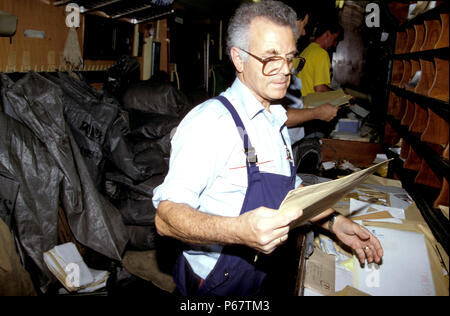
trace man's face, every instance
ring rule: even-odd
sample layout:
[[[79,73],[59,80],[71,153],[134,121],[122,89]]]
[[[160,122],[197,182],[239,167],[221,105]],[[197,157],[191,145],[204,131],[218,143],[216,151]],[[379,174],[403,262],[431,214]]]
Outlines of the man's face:
[[[264,18],[257,18],[252,21],[249,29],[250,41],[249,52],[264,59],[273,56],[292,57],[296,50],[296,45],[292,29],[288,26],[282,26],[275,24]],[[262,74],[263,63],[248,55],[248,59],[243,64],[242,72],[239,73],[239,77],[244,84],[253,92],[258,99],[267,108],[269,101],[280,99],[284,97],[290,82],[290,70],[286,62],[278,74],[271,76],[266,76]]]
[[[329,31],[327,31],[327,46],[326,50],[328,50],[331,48],[335,49],[337,47],[338,43],[338,39],[340,34],[339,32],[333,33],[332,33]]]
[[[297,25],[299,36],[303,36],[307,33],[306,32],[305,28],[308,23],[309,19],[309,15],[308,14],[302,19],[297,21]]]

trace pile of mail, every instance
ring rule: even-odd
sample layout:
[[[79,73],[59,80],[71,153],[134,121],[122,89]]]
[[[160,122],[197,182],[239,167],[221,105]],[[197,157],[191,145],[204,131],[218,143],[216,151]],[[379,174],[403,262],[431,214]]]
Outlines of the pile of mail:
[[[435,254],[439,252],[437,243],[427,231],[418,209],[414,202],[398,181],[372,176],[367,181],[359,185],[337,202],[333,207],[342,214],[367,228],[372,234],[376,236],[382,245],[384,254],[380,264],[370,263],[360,264],[357,258],[351,250],[330,236],[322,234],[317,235],[315,239],[315,248],[312,256],[306,261],[306,275],[304,285],[304,295],[308,296],[325,295],[337,295],[346,289],[353,289],[352,295],[413,296],[423,296],[448,295],[448,287],[442,286],[449,267],[441,266]],[[448,262],[448,257],[442,262]]]

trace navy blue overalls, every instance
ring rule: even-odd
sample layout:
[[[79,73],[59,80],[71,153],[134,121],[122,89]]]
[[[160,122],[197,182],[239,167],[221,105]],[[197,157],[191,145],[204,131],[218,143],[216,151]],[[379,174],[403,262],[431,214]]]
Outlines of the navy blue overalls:
[[[205,280],[201,280],[191,269],[183,254],[179,256],[174,269],[174,279],[181,295],[199,295],[222,296],[233,295],[244,296],[257,295],[266,276],[266,272],[260,270],[253,264],[255,252],[246,246],[224,246],[215,266]],[[291,176],[286,176],[260,172],[255,160],[254,152],[244,126],[237,112],[230,102],[224,96],[218,96],[217,98],[229,110],[240,133],[243,138],[244,147],[247,157],[246,163],[248,179],[248,186],[240,214],[244,213],[262,206],[274,209],[278,209],[286,194],[295,187],[296,168],[291,160]],[[290,158],[288,147],[286,146],[287,154]]]

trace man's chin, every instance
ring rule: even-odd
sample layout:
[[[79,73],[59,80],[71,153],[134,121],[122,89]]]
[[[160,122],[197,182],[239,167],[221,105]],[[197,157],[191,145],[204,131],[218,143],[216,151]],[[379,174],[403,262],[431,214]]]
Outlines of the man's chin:
[[[270,94],[269,97],[272,102],[275,101],[283,99],[286,95],[287,89],[282,90],[284,91],[279,91],[275,93],[275,92]]]

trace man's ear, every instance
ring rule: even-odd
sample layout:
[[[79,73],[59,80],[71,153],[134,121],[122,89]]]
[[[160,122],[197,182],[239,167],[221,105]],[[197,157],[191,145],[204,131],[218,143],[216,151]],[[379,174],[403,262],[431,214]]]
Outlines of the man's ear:
[[[232,47],[230,51],[231,58],[235,67],[237,72],[239,73],[243,71],[244,67],[244,61],[243,61],[241,56],[240,51],[237,47]]]

